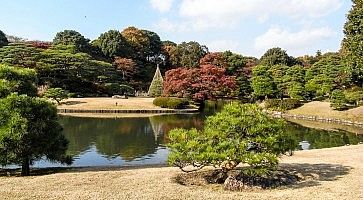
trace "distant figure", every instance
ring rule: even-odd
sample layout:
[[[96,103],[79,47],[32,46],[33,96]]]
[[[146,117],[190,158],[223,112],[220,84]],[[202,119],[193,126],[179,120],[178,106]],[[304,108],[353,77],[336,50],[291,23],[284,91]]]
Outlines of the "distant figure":
[[[116,101],[115,105],[118,106],[118,103]]]

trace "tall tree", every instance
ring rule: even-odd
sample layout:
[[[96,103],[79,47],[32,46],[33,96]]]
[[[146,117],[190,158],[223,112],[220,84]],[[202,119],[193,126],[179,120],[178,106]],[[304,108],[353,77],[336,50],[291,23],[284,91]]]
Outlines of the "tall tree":
[[[157,59],[161,53],[162,43],[160,38],[158,34],[154,32],[147,30],[142,30],[147,36],[149,39],[149,43],[148,52],[146,52],[147,59],[150,61],[157,61]]]
[[[82,52],[89,52],[90,48],[90,43],[89,45],[90,40],[85,38],[85,37],[78,32],[73,30],[63,30],[65,31],[58,32],[53,40],[53,44],[56,45],[60,45],[58,44],[65,45],[72,45],[76,46],[77,50],[81,51]]]
[[[116,68],[116,69],[122,73],[122,77],[125,82],[126,78],[130,78],[136,71],[137,64],[131,59],[126,58],[116,57],[113,63],[113,64]]]
[[[131,53],[131,49],[128,43],[125,38],[121,35],[119,31],[115,30],[111,30],[109,31],[101,34],[96,40],[92,41],[92,45],[100,49],[103,54],[107,57],[109,58],[113,58],[117,56],[122,57],[130,57]]]
[[[22,166],[22,172],[21,174],[26,176],[30,174],[30,165],[35,161],[44,158],[44,157],[52,161],[58,161],[70,164],[72,161],[70,157],[65,154],[69,143],[62,133],[62,128],[58,121],[56,106],[43,99],[31,97],[24,95],[19,96],[14,94],[0,100],[0,165],[18,164]]]
[[[223,56],[226,58],[228,66],[227,68],[227,72],[232,75],[237,75],[242,73],[246,65],[246,60],[242,55],[230,52],[231,51],[227,51],[223,53]],[[244,75],[246,75],[245,72]]]
[[[173,61],[173,65],[184,67],[189,67],[187,68],[195,67],[199,66],[200,59],[208,53],[208,49],[205,45],[201,45],[197,42],[192,41],[187,43],[185,42],[182,43],[177,46],[176,52],[178,59],[178,60]]]
[[[347,21],[345,24],[344,29],[345,37],[343,41],[343,48],[345,49],[348,60],[348,63],[351,69],[352,73],[352,81],[359,86],[363,86],[363,47],[362,49],[363,43],[363,22],[362,18],[363,14],[363,0],[352,0],[353,4],[352,8],[349,12],[347,16]]]
[[[254,67],[252,73],[252,81],[253,95],[258,98],[273,97],[275,96],[276,92],[276,85],[273,78],[272,74],[268,67],[261,65]]]
[[[306,82],[305,87],[310,97],[310,98],[317,97],[329,97],[331,92],[336,89],[339,89],[345,87],[349,87],[351,83],[351,72],[348,68],[344,63],[344,60],[339,54],[334,53],[321,56],[320,60],[310,67],[306,72],[305,80]]]
[[[295,64],[294,61],[294,59],[287,54],[286,51],[278,47],[273,48],[269,49],[265,52],[265,53],[260,59],[260,63],[261,65],[270,66],[277,65],[281,64],[291,66]]]
[[[167,41],[162,41],[163,44],[161,48],[161,56],[163,61],[163,65],[161,67],[165,66],[164,67],[165,72],[166,71],[173,68],[178,67],[177,64],[179,63],[179,59],[177,53],[177,44],[173,43],[175,42]],[[161,69],[163,69],[162,67]]]
[[[7,38],[5,34],[0,30],[0,48],[4,46],[8,45],[8,43],[9,43]]]
[[[150,42],[149,35],[145,32],[135,27],[128,27],[121,32],[122,35],[126,40],[131,47],[132,47],[134,54],[133,54],[135,58],[141,59],[145,60],[147,55],[150,51]]]
[[[215,99],[226,96],[231,97],[235,95],[236,85],[236,80],[235,76],[230,76],[226,75],[226,69],[217,67],[212,65],[203,65],[198,68],[193,68],[189,69],[185,68],[179,68],[167,71],[166,76],[164,83],[164,95],[175,95],[179,97],[186,97],[191,98],[196,101],[202,102],[209,99]]]

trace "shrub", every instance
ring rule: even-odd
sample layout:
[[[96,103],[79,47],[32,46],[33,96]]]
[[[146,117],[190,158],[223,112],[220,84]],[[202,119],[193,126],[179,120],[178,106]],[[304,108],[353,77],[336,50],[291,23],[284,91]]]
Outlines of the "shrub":
[[[161,108],[179,109],[185,108],[189,104],[188,100],[181,98],[176,98],[162,97],[158,97],[154,99],[153,104],[156,106],[163,107]]]
[[[242,104],[234,102],[225,106],[222,111],[213,116],[207,118],[205,126],[203,131],[179,129],[175,129],[169,132],[170,143],[168,145],[171,151],[168,159],[169,163],[180,168],[182,171],[193,171],[198,170],[206,166],[219,166],[225,173],[233,169],[240,164],[246,164],[250,167],[240,169],[242,174],[247,174],[251,176],[268,175],[277,168],[279,155],[291,149],[292,146],[288,146],[285,144],[291,144],[290,139],[284,132],[284,121],[280,119],[276,119],[263,112],[261,108],[253,104]]]
[[[65,91],[61,88],[49,88],[44,94],[43,96],[50,99],[55,100],[58,104],[59,105],[61,101],[68,98],[68,95],[66,91]]]
[[[265,108],[274,110],[278,110],[282,111],[294,109],[300,106],[301,106],[301,102],[299,100],[295,99],[282,99],[284,100],[278,99],[269,99],[265,101]]]
[[[162,108],[167,108],[167,104],[169,99],[168,97],[158,97],[154,99],[153,102],[154,105]]]
[[[189,106],[189,102],[185,99],[177,98],[169,98],[168,102],[167,103],[167,107],[171,109],[180,109],[185,108],[188,104]]]
[[[332,92],[331,99],[331,104],[330,106],[336,110],[343,110],[347,108],[347,100],[345,95],[342,90],[335,90]]]

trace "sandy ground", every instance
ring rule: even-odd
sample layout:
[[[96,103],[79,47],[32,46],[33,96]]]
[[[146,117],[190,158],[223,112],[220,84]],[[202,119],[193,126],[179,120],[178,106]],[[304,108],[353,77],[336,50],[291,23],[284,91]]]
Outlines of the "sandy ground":
[[[329,118],[333,118],[349,120],[363,122],[363,106],[362,106],[344,111],[337,111],[332,109],[329,102],[324,102],[314,101],[305,104],[302,106],[296,109],[288,111],[289,113],[294,114],[316,116],[324,117]]]
[[[101,98],[71,98],[66,100],[62,102],[63,103],[57,107],[60,109],[161,109],[161,108],[153,105],[153,102],[154,98],[139,98],[131,97],[127,99],[123,99]],[[117,102],[117,107],[116,105]]]
[[[180,172],[177,168],[166,167],[160,168],[131,169],[103,171],[96,171],[89,169],[85,169],[47,175],[28,177],[0,177],[0,199],[184,199],[295,199],[301,200],[306,199],[345,199],[354,200],[363,199],[363,145],[355,145],[343,147],[296,152],[293,157],[283,157],[282,168],[286,168],[293,169],[312,178],[294,185],[279,189],[261,190],[256,190],[241,192],[234,192],[224,191],[220,185],[213,185],[205,187],[199,186],[183,186],[175,183],[173,178]]]

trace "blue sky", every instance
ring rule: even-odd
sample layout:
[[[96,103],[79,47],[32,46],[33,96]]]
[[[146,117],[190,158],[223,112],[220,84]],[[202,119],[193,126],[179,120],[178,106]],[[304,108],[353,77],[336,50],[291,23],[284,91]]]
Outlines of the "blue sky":
[[[316,50],[329,51],[338,51],[343,35],[343,27],[346,19],[346,15],[351,6],[350,0],[220,0],[111,0],[104,1],[94,0],[2,0],[0,10],[0,30],[10,35],[14,35],[34,40],[52,40],[56,33],[65,29],[77,30],[87,38],[95,39],[102,33],[112,29],[121,30],[129,26],[135,26],[139,28],[151,30],[158,33],[162,40],[171,40],[177,43],[184,41],[197,41],[208,46],[211,51],[220,51],[229,50],[246,55],[260,57],[268,48],[279,46],[286,50],[291,55],[315,54]]]

